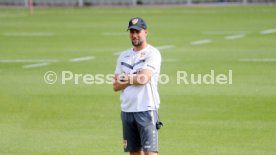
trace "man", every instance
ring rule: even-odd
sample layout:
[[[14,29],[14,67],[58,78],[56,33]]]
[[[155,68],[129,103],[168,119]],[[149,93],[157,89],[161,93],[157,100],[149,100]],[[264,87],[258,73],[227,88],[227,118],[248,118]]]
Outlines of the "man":
[[[147,43],[147,34],[148,36],[147,26],[144,20],[138,17],[130,19],[128,27],[130,39],[132,43],[133,48],[121,53],[117,61],[117,64],[115,72],[113,87],[114,91],[121,91],[121,116],[123,128],[123,132],[124,152],[130,152],[130,155],[142,155],[143,151],[145,155],[158,155],[158,130],[160,123],[158,119],[157,111],[159,107],[160,100],[157,88],[158,77],[160,72],[161,60],[160,52],[155,48]]]

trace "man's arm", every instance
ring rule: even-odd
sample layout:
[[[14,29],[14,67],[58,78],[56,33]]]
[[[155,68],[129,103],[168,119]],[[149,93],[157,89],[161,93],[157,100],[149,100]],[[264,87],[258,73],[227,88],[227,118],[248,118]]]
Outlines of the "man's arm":
[[[123,78],[122,77],[123,81],[124,81],[131,85],[144,85],[146,84],[151,80],[153,73],[151,70],[147,69],[143,69],[141,70],[136,74],[125,74]]]
[[[115,92],[123,90],[128,86],[131,85],[126,82],[120,81],[118,79],[118,74],[115,74],[113,84],[113,89]]]
[[[151,70],[147,69],[143,69],[136,74],[120,74],[122,75],[115,74],[114,79],[113,85],[113,89],[115,92],[123,90],[130,85],[144,85],[148,83],[151,80],[153,73]]]

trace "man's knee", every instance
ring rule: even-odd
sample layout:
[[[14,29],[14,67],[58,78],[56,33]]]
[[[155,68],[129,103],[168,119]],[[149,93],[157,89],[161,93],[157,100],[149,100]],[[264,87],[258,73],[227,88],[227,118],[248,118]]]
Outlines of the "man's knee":
[[[130,152],[130,155],[142,155],[142,151],[136,151],[134,152]]]
[[[156,152],[145,152],[145,155],[158,155],[158,153]]]

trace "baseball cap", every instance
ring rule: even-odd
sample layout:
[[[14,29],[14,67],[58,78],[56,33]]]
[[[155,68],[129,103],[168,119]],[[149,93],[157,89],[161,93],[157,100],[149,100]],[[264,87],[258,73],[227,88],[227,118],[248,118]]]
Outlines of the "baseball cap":
[[[147,29],[147,27],[146,23],[143,19],[139,17],[135,17],[135,18],[130,19],[129,23],[128,28],[127,30],[134,29],[138,30]]]

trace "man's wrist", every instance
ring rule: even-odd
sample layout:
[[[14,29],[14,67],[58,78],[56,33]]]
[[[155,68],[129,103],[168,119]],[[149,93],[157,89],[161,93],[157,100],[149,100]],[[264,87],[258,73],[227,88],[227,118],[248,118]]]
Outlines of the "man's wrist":
[[[119,80],[122,82],[128,82],[129,80],[128,74],[124,73],[123,73],[119,75]]]

